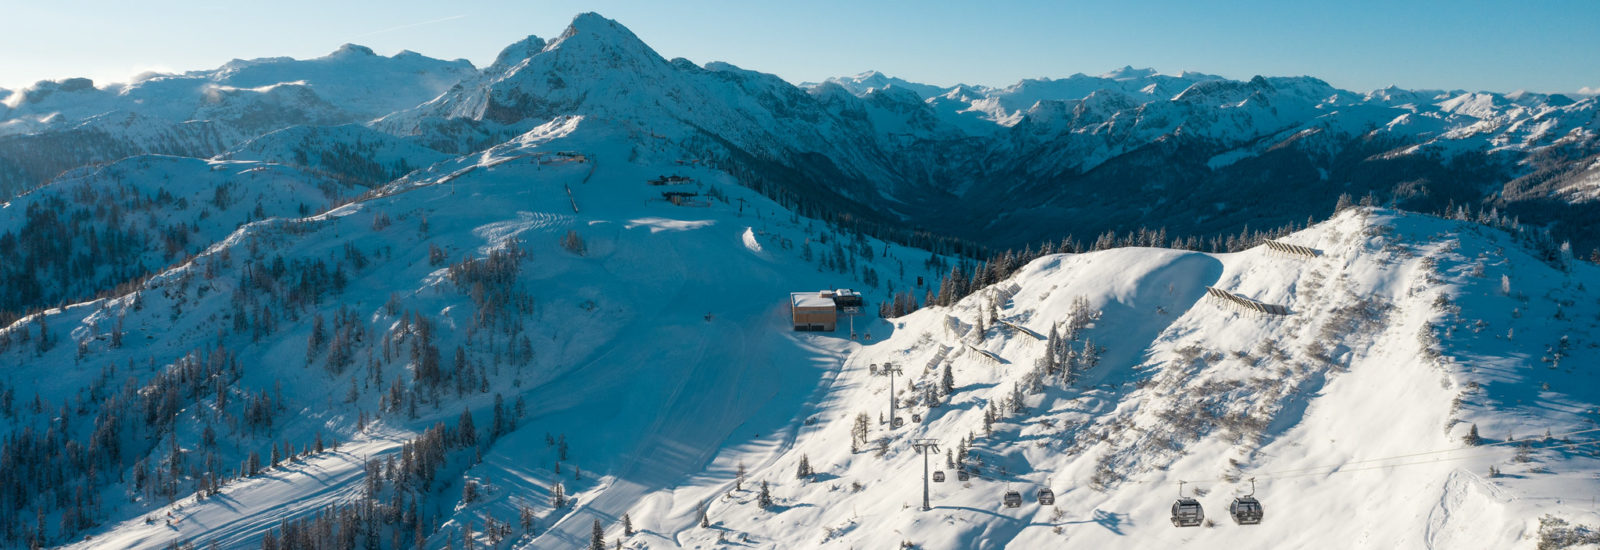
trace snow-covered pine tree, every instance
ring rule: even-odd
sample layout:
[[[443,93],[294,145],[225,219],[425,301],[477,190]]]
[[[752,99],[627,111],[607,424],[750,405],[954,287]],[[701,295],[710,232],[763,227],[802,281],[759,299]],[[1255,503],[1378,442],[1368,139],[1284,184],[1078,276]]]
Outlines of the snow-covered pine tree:
[[[1081,369],[1086,371],[1092,369],[1097,366],[1103,349],[1098,346],[1090,339],[1086,339],[1083,350],[1079,356],[1078,364]]]
[[[1061,338],[1057,327],[1053,322],[1048,334],[1044,365],[1045,374],[1052,376],[1058,374],[1061,366],[1060,362],[1059,351],[1061,347]]]
[[[477,436],[470,410],[464,408],[458,421],[457,432],[461,442],[465,446],[475,445],[477,441]]]
[[[312,330],[308,338],[306,350],[306,364],[311,365],[320,352],[326,338],[324,324],[324,319],[320,313],[314,316],[313,321]]]
[[[492,439],[496,439],[507,431],[507,416],[504,404],[503,396],[499,393],[495,393],[490,437]]]

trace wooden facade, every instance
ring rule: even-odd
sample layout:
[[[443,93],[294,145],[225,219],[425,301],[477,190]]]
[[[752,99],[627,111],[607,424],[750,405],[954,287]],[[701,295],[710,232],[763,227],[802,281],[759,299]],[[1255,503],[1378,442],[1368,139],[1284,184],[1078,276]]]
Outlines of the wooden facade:
[[[831,332],[837,329],[838,311],[831,292],[796,292],[791,294],[791,311],[794,330],[799,331],[820,331]]]

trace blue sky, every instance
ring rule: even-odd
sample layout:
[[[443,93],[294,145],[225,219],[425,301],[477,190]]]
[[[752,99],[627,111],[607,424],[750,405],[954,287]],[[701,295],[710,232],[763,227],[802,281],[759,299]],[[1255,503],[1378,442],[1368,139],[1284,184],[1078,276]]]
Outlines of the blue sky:
[[[664,56],[725,61],[799,82],[875,69],[905,79],[944,85],[959,83],[1005,85],[1021,79],[1100,73],[1126,65],[1169,71],[1194,70],[1240,79],[1256,75],[1312,75],[1340,87],[1362,91],[1394,84],[1407,88],[1566,92],[1600,88],[1600,0],[1387,2],[1203,1],[844,1],[586,1],[455,2],[411,0],[380,2],[309,1],[81,0],[0,0],[0,86],[14,89],[42,79],[88,76],[100,82],[123,81],[144,70],[178,71],[213,68],[233,58],[322,56],[347,41],[366,45],[385,55],[406,49],[445,59],[466,58],[483,67],[504,46],[529,34],[553,38],[577,12],[596,11],[627,26]]]

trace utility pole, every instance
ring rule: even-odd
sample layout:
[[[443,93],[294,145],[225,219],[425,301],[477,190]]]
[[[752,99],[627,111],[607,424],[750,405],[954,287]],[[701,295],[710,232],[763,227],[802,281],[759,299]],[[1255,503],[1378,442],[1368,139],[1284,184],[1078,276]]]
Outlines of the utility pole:
[[[896,416],[897,405],[895,395],[894,375],[903,373],[902,369],[897,363],[891,362],[885,362],[880,372],[886,374],[890,380],[889,394],[890,414],[889,421],[890,425],[890,429],[894,429]]]
[[[931,510],[929,499],[929,469],[928,462],[930,452],[937,455],[940,451],[937,441],[933,439],[916,439],[911,444],[924,456],[924,472],[923,481],[924,489],[922,510],[927,511]]]

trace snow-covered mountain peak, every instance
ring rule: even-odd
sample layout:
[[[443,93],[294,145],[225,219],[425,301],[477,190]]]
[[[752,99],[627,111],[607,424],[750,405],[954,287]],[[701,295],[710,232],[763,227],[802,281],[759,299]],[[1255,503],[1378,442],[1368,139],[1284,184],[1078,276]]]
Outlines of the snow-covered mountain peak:
[[[38,104],[57,94],[68,94],[78,92],[86,92],[91,93],[100,91],[91,79],[78,77],[55,80],[42,80],[31,86],[20,91],[20,104]],[[72,99],[64,99],[61,101],[72,101]]]
[[[536,124],[555,116],[597,110],[619,113],[634,113],[639,97],[652,94],[651,90],[673,88],[681,84],[680,74],[688,69],[668,62],[621,24],[593,13],[577,15],[565,31],[549,42],[532,35],[505,48],[480,78],[471,80],[417,109],[392,114],[378,124],[389,131],[404,134],[418,133],[427,119],[487,120],[497,124],[513,125],[528,121]]]
[[[611,60],[616,67],[630,60],[634,63],[650,61],[659,62],[664,59],[626,27],[617,22],[593,12],[585,12],[576,16],[564,32],[546,45],[544,52],[562,52],[569,55],[591,56]]]
[[[1154,68],[1148,68],[1136,69],[1129,64],[1123,67],[1100,75],[1101,78],[1120,81],[1148,79],[1159,74]]]
[[[879,71],[875,70],[869,70],[847,78],[851,81],[872,85],[882,85],[889,83],[890,77]],[[832,80],[841,80],[839,79],[829,79]]]
[[[1311,77],[1266,77],[1258,75],[1247,81],[1218,80],[1197,82],[1175,97],[1174,101],[1216,106],[1235,105],[1252,98],[1260,101],[1273,102],[1279,97],[1310,105],[1341,102],[1342,93],[1322,80]]]
[[[833,105],[842,104],[852,99],[860,99],[857,95],[843,85],[833,81],[825,81],[809,87],[806,91],[823,105]]]
[[[864,97],[870,101],[882,104],[889,103],[919,105],[923,104],[923,97],[914,91],[907,88],[891,84],[883,87],[871,89]]]
[[[376,56],[377,54],[369,47],[352,43],[345,43],[340,46],[326,57],[357,56]]]
[[[824,83],[833,83],[841,86],[858,96],[863,96],[872,90],[886,88],[891,86],[911,91],[919,97],[924,99],[936,97],[945,93],[950,89],[931,85],[913,82],[888,75],[876,70],[870,70],[853,76],[828,78]],[[801,88],[815,88],[823,83],[800,83]]]
[[[544,50],[547,45],[546,40],[534,35],[529,36],[503,48],[494,61],[484,72],[494,74],[504,73],[520,63]]]
[[[1498,94],[1486,92],[1472,92],[1470,93],[1463,93],[1438,103],[1438,108],[1447,113],[1462,114],[1481,119],[1493,117],[1497,113],[1512,104],[1507,98]]]

